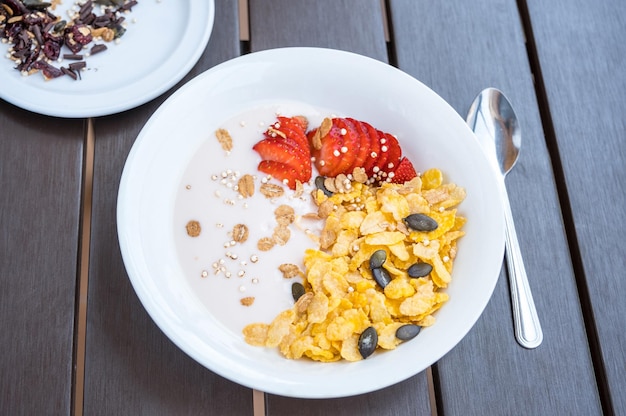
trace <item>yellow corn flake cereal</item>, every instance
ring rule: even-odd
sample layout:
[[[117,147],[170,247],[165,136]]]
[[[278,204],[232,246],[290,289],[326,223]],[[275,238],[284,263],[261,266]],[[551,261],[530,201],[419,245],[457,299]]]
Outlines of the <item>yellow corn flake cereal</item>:
[[[336,257],[346,256],[350,254],[351,249],[354,242],[358,237],[358,231],[353,229],[348,229],[340,231],[337,236],[336,240],[332,247],[331,251],[333,256]]]
[[[313,323],[317,323],[324,322],[328,313],[329,309],[329,299],[322,291],[316,292],[307,309],[308,318],[309,322]]]
[[[458,215],[456,207],[465,199],[465,189],[450,183],[444,183],[442,171],[430,168],[423,175],[403,184],[384,183],[378,188],[359,182],[347,182],[347,177],[326,179],[338,191],[328,198],[320,189],[311,193],[319,211],[315,216],[324,223],[319,238],[319,248],[306,250],[303,261],[305,268],[303,282],[306,292],[290,309],[282,312],[270,324],[256,323],[246,326],[243,331],[246,342],[254,346],[277,347],[286,358],[293,359],[305,358],[323,362],[331,362],[339,360],[356,361],[363,359],[358,348],[359,335],[372,325],[378,334],[378,347],[382,349],[394,349],[402,342],[395,335],[398,328],[407,323],[423,326],[433,325],[436,321],[433,315],[450,298],[443,290],[450,283],[453,264],[457,250],[457,242],[464,234],[462,228],[467,219]],[[391,279],[384,289],[377,284],[370,269],[370,257],[378,250],[384,250],[386,255],[383,265]],[[439,224],[435,230],[428,232],[419,232],[408,229],[402,218],[415,213],[421,213],[429,216]],[[432,271],[426,276],[410,279],[407,270],[418,261],[432,265]]]
[[[342,358],[348,361],[358,361],[363,359],[359,351],[358,347],[358,343],[359,335],[355,334],[342,342],[340,353]]]
[[[289,309],[284,311],[279,314],[269,326],[267,334],[266,346],[270,347],[274,347],[278,346],[284,337],[289,334],[290,326],[294,319],[295,313],[293,309]]]
[[[408,278],[394,278],[384,289],[384,293],[388,298],[393,299],[399,299],[406,298],[411,296],[415,293],[415,289],[410,283]]]
[[[389,249],[392,254],[401,262],[404,262],[410,259],[410,255],[406,245],[403,240],[398,242],[399,243],[389,245]]]
[[[265,346],[267,340],[269,325],[264,323],[255,323],[246,326],[243,331],[244,336],[246,343],[255,346]]]
[[[365,243],[369,245],[392,245],[403,241],[406,237],[403,233],[395,231],[389,231],[385,232],[380,232],[373,234],[368,235],[365,239]]]
[[[362,211],[350,211],[342,214],[340,221],[340,223],[343,229],[353,229],[358,230],[366,216],[366,213]]]
[[[363,220],[360,226],[360,231],[362,235],[366,235],[373,234],[386,231],[390,228],[391,224],[389,220],[382,211],[375,211],[367,214]]]
[[[422,174],[422,185],[424,190],[434,189],[442,185],[443,179],[443,173],[438,169],[434,168],[426,171]]]
[[[396,332],[398,328],[406,323],[400,322],[394,322],[386,325],[374,325],[377,331],[378,335],[378,346],[384,349],[395,349],[402,341],[396,337]]]
[[[392,214],[394,221],[400,221],[411,213],[408,201],[401,195],[397,191],[391,184],[384,184],[380,191],[377,194],[377,198],[379,205],[380,212]]]

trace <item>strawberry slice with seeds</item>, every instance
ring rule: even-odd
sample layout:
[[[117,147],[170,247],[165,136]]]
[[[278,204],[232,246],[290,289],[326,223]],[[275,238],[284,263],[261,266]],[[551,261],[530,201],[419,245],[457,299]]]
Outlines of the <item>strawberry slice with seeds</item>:
[[[308,140],[306,134],[306,128],[308,124],[307,120],[302,116],[289,117],[279,116],[277,118],[277,122],[272,125],[268,131],[278,134],[282,133],[287,137],[297,143],[299,147],[308,151],[309,147]]]
[[[360,141],[360,137],[355,125],[347,119],[341,118],[333,119],[333,125],[337,125],[340,129],[340,133],[342,137],[342,143],[339,150],[341,159],[336,169],[331,176],[336,176],[340,174],[347,174],[352,172],[352,167],[359,151]]]
[[[279,162],[267,160],[262,160],[258,166],[258,170],[271,176],[287,185],[290,189],[295,190],[297,181],[303,182],[302,173],[298,171],[290,165],[284,164]]]
[[[388,152],[387,139],[384,132],[376,129],[376,133],[377,141],[379,148],[377,159],[374,164],[373,173],[375,175],[380,175],[384,172],[386,172],[385,168],[387,161],[388,156]]]
[[[385,142],[387,157],[384,166],[381,166],[381,170],[388,173],[394,171],[400,162],[402,154],[402,150],[396,138],[392,135],[388,133],[384,133]]]
[[[271,137],[262,140],[254,145],[253,149],[261,156],[262,160],[277,162],[291,167],[302,173],[298,177],[302,177],[301,181],[304,182],[310,180],[311,170],[310,158],[307,151],[304,150],[287,138],[277,137]]]
[[[354,161],[352,165],[349,170],[351,174],[355,168],[365,168],[365,164],[368,157],[370,153],[370,139],[367,128],[363,123],[357,120],[350,118],[346,119],[350,121],[355,125],[356,129],[359,134],[359,145],[358,152]]]
[[[395,183],[402,184],[415,178],[417,174],[411,161],[404,156],[400,161],[396,169],[391,173],[389,175],[390,182]]]
[[[342,159],[341,146],[342,148],[343,140],[341,133],[341,127],[338,126],[336,121],[333,119],[331,128],[326,135],[321,138],[321,146],[318,150],[313,146],[311,153],[315,160],[315,165],[319,172],[323,176],[331,177],[335,176]],[[317,129],[313,129],[309,134],[309,139],[312,140],[312,138],[316,133]]]
[[[380,140],[377,132],[375,128],[366,122],[361,122],[366,129],[368,133],[369,139],[369,151],[365,162],[364,163],[364,168],[368,177],[373,176],[373,172],[374,168],[377,164],[380,151]]]

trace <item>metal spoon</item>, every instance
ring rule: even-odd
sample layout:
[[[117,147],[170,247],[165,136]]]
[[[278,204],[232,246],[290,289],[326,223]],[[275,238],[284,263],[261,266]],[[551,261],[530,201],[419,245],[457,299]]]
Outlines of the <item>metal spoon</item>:
[[[501,173],[499,182],[504,202],[505,228],[505,243],[507,267],[510,284],[515,334],[518,343],[526,348],[535,348],[540,345],[543,339],[543,335],[530,289],[518,241],[504,178],[517,161],[521,143],[521,135],[516,116],[511,105],[502,92],[494,88],[487,88],[478,95],[472,104],[468,113],[467,122],[477,137],[492,166],[497,172]]]

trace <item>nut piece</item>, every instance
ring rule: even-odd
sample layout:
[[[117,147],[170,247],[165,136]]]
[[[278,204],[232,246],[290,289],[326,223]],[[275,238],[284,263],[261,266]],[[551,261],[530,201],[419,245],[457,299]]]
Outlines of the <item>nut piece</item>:
[[[282,246],[286,245],[286,244],[289,240],[291,235],[291,231],[285,226],[278,225],[274,230],[273,235],[273,241],[278,244]]]
[[[260,186],[260,191],[265,197],[270,198],[276,198],[282,196],[284,193],[284,189],[280,186],[275,184],[265,183]]]
[[[325,118],[322,122],[320,126],[315,132],[311,140],[313,146],[316,150],[320,150],[322,146],[321,138],[328,134],[332,127],[332,120],[329,118]]]
[[[295,221],[295,211],[291,206],[287,205],[280,205],[274,212],[277,223],[282,226],[287,226]]]
[[[356,182],[361,183],[366,183],[368,179],[368,177],[366,173],[364,168],[360,167],[355,167],[352,173],[353,178]]]
[[[332,127],[332,119],[327,117],[322,122],[319,129],[322,137],[326,136],[330,131]]]
[[[188,222],[186,226],[187,234],[192,237],[196,237],[200,235],[201,231],[201,227],[199,222],[195,220],[192,220]]]
[[[288,138],[287,137],[285,133],[273,127],[269,127],[267,131],[270,135],[272,137],[280,136],[281,137],[284,139]]]
[[[242,197],[247,198],[253,196],[255,190],[254,179],[252,175],[246,174],[239,179],[238,184],[238,192]]]
[[[332,200],[328,199],[327,200],[323,202],[319,205],[318,212],[318,216],[323,219],[327,218],[334,210],[335,205]]]
[[[307,311],[307,309],[312,300],[314,296],[314,292],[307,292],[299,298],[295,305],[298,314],[302,314]]]
[[[278,267],[282,274],[285,279],[289,279],[300,275],[303,275],[303,273],[299,268],[297,265],[288,263],[284,263],[286,264],[282,264]]]
[[[251,296],[249,297],[245,297],[241,299],[240,298],[240,303],[244,306],[250,306],[254,303],[255,299],[256,298]]]
[[[219,128],[221,129],[216,130],[215,134],[223,150],[227,151],[231,151],[233,146],[232,142],[232,138],[227,130],[223,129]]]
[[[333,194],[338,192],[338,191],[335,185],[336,183],[335,178],[329,177],[328,177],[324,179],[324,186],[329,192],[333,193]]]
[[[296,180],[295,190],[294,193],[293,197],[295,198],[299,198],[303,195],[304,189],[302,182],[298,180]]]
[[[273,238],[268,237],[264,237],[259,240],[257,244],[257,248],[261,251],[268,251],[273,248],[276,243],[275,242]]]
[[[232,236],[234,241],[239,243],[243,243],[248,240],[249,235],[249,231],[248,227],[244,224],[237,224],[233,227]]]

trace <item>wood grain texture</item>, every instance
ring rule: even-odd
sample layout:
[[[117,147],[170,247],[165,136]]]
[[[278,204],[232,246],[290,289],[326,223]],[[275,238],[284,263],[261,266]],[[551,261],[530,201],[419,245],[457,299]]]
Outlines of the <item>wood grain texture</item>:
[[[249,0],[250,44],[252,52],[266,49],[282,47],[317,47],[339,49],[357,53],[387,62],[387,54],[384,33],[384,25],[380,0],[360,0],[357,8],[352,0],[271,0]]]
[[[364,416],[386,416],[405,415],[426,416],[431,414],[425,371],[405,381],[375,392],[344,398],[317,400],[305,399],[295,399],[272,395],[266,395],[266,415],[271,416],[289,416],[293,415],[304,416],[351,416],[355,415]]]
[[[14,107],[0,100],[0,351],[0,408],[3,414],[69,414],[71,408],[75,289],[77,278],[78,247],[83,146],[83,122],[79,120],[63,120],[37,115]]]
[[[427,84],[451,104],[463,118],[475,96],[484,88],[491,86],[499,88],[510,98],[520,118],[523,145],[519,162],[507,178],[507,186],[531,286],[544,332],[544,343],[536,350],[525,350],[514,341],[507,279],[502,274],[489,305],[469,335],[436,365],[440,392],[440,410],[447,415],[523,414],[600,414],[601,410],[566,238],[555,188],[555,182],[539,115],[517,4],[512,0],[484,0],[473,2],[470,8],[464,1],[434,2],[416,2],[409,0],[390,0],[392,38],[399,67]]]
[[[126,274],[119,249],[116,227],[116,202],[120,178],[125,160],[134,141],[145,122],[172,91],[151,102],[122,114],[97,119],[95,125],[96,138],[95,153],[92,235],[88,306],[84,415],[252,415],[252,391],[218,376],[194,361],[169,341],[154,323],[138,300]],[[225,0],[217,0],[215,24],[208,47],[201,59],[191,72],[175,89],[200,72],[239,54],[239,39],[236,2]]]
[[[620,220],[626,216],[626,101],[623,96],[626,89],[626,3],[620,0],[606,0],[597,2],[573,1],[559,1],[547,2],[528,0],[527,2],[556,142],[564,174],[582,266],[580,273],[591,299],[591,309],[584,312],[589,319],[594,319],[600,346],[600,354],[608,382],[615,414],[626,415],[626,334],[624,320],[626,313],[626,280],[623,272],[626,267],[626,253],[623,242],[623,226]]]
[[[359,1],[359,7],[354,7],[354,2],[349,1],[325,0],[312,1],[302,0],[284,0],[272,1],[250,0],[249,5],[250,33],[250,44],[252,52],[271,48],[295,46],[323,47],[350,51],[374,58],[388,63],[382,8],[379,0]],[[430,406],[425,372],[401,383],[371,394],[330,400],[304,400],[266,395],[267,414],[272,416],[285,415],[346,415],[350,414],[369,415],[430,414]]]

